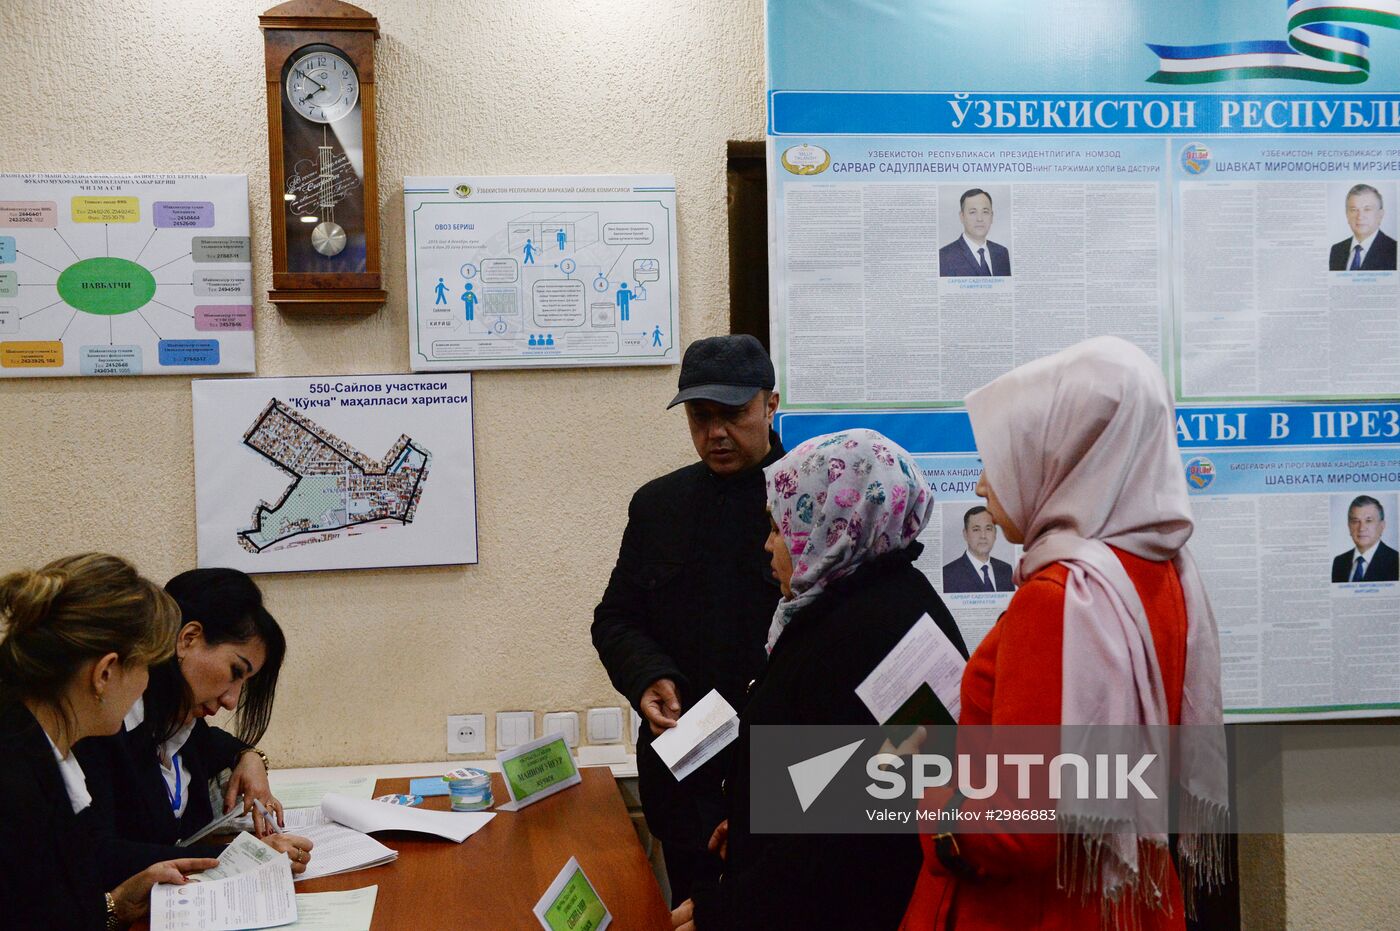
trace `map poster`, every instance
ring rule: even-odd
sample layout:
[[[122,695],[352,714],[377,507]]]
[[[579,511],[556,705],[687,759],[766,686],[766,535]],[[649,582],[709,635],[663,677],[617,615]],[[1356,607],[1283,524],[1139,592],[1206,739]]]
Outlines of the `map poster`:
[[[408,566],[474,564],[478,562],[471,379],[467,373],[430,376],[395,375],[193,380],[192,384],[195,452],[198,565],[233,567],[250,573]]]
[[[404,183],[411,368],[415,371],[578,366],[669,365],[679,363],[679,315],[674,178],[670,176],[561,176],[557,177],[408,177]]]
[[[0,377],[182,374],[254,371],[253,309],[247,177],[240,175],[168,174],[108,175],[103,174],[0,174]]]

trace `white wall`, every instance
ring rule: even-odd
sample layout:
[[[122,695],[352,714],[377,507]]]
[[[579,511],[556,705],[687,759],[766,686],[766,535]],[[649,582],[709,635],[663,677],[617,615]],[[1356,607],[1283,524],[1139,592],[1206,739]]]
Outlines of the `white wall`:
[[[275,719],[263,746],[278,764],[303,765],[443,758],[447,713],[575,709],[619,703],[592,649],[587,628],[617,551],[629,496],[642,481],[694,459],[681,411],[665,411],[678,371],[671,367],[484,373],[475,382],[481,563],[477,567],[264,576],[261,583],[291,642]],[[402,183],[404,175],[663,172],[677,176],[683,341],[727,330],[726,140],[763,135],[761,4],[756,0],[441,2],[382,1],[372,5],[381,25],[377,64],[381,229],[389,304],[367,320],[288,318],[260,298],[255,312],[260,375],[375,373],[407,370]],[[272,3],[189,0],[11,0],[0,9],[0,171],[232,171],[250,175],[256,294],[271,286],[263,42],[256,17]],[[160,580],[195,564],[189,378],[0,380],[1,568],[34,565],[78,549],[116,550]]]

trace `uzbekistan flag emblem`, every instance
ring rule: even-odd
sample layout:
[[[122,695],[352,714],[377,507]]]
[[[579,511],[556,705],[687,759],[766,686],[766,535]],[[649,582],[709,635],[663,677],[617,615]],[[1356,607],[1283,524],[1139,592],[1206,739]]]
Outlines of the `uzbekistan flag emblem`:
[[[1159,70],[1146,80],[1154,83],[1184,85],[1236,80],[1285,79],[1341,84],[1358,84],[1368,80],[1370,37],[1365,31],[1345,24],[1360,24],[1400,30],[1400,0],[1351,0],[1287,0],[1287,39],[1231,42],[1192,46],[1147,45],[1159,58]]]

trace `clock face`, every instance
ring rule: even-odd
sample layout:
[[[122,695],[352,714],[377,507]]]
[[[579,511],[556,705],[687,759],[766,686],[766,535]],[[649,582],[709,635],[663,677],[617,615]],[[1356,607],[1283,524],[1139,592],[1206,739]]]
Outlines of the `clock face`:
[[[298,273],[360,273],[366,270],[364,113],[357,72],[346,54],[332,45],[318,44],[301,47],[285,61],[281,97],[281,137],[286,271]]]
[[[285,90],[288,101],[295,112],[309,120],[320,123],[333,123],[345,117],[354,109],[359,97],[359,82],[353,65],[341,55],[324,47],[320,49],[303,52],[292,60],[286,76]]]

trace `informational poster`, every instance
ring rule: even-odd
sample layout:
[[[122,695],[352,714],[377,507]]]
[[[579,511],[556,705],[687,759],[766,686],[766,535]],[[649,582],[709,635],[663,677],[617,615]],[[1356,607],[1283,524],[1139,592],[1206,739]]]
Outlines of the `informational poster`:
[[[119,175],[75,174],[0,174],[0,377],[179,374],[254,371],[253,307],[247,178],[241,175],[163,174]]]
[[[1228,721],[1392,715],[1400,711],[1400,418],[1400,403],[1334,406],[1178,407],[1177,436],[1196,527],[1190,546],[1211,598],[1221,633],[1224,699]],[[973,650],[1015,594],[1010,572],[1020,554],[990,522],[973,490],[981,469],[965,412],[943,412],[779,414],[778,430],[788,449],[815,435],[858,426],[880,431],[913,452],[936,496],[933,517],[919,539],[925,547],[916,563],[940,593]],[[1358,572],[1355,553],[1371,553]],[[986,564],[985,578],[971,569]]]
[[[193,381],[198,557],[199,566],[230,566],[248,573],[477,563],[477,545],[471,376],[438,374],[428,377],[408,375],[202,380]]]
[[[1129,138],[1107,142],[1071,139],[1050,147],[1037,140],[999,140],[996,146],[948,138],[914,152],[899,138],[826,141],[823,148],[801,145],[776,152],[780,166],[772,173],[781,269],[781,308],[772,337],[780,362],[779,391],[787,408],[947,407],[1007,368],[1099,333],[1112,332],[1134,342],[1155,359],[1163,357],[1167,326],[1169,193],[1161,140]],[[893,171],[911,157],[936,158],[949,172],[913,178]],[[985,243],[981,264],[964,239],[963,217],[974,213]],[[862,166],[839,180],[830,166]],[[804,173],[815,158],[831,163],[815,174]]]
[[[939,499],[920,562],[974,644],[1004,610],[1018,553],[987,519],[973,490],[980,465],[962,405],[965,394],[1014,367],[1096,335],[1122,336],[1159,362],[1179,407],[1178,436],[1198,527],[1193,542],[1222,628],[1228,712],[1239,720],[1394,714],[1400,700],[1400,595],[1394,583],[1400,398],[1400,5],[1394,2],[1069,0],[972,8],[952,0],[911,0],[843,5],[767,0],[768,143],[771,339],[785,420],[794,437],[865,425],[887,432],[919,456]]]
[[[1385,398],[1400,394],[1400,276],[1396,272],[1396,241],[1400,212],[1400,135],[1318,139],[1228,138],[1187,145],[1173,165],[1177,236],[1177,395],[1189,401],[1312,398]],[[1371,246],[1355,270],[1352,222],[1371,234]]]
[[[581,366],[668,365],[679,363],[679,313],[674,178],[669,176],[546,176],[542,177],[408,177],[404,182],[411,368],[415,371]]]

